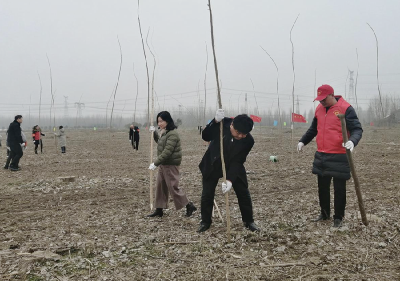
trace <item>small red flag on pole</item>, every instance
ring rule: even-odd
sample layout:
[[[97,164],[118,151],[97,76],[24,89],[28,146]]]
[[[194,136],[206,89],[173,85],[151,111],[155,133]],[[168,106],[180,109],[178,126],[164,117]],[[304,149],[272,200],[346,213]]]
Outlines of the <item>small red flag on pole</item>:
[[[262,119],[261,117],[253,115],[250,115],[250,118],[254,121],[252,122],[260,123]]]
[[[292,113],[292,122],[305,123],[306,123],[306,119],[301,115],[300,114]]]

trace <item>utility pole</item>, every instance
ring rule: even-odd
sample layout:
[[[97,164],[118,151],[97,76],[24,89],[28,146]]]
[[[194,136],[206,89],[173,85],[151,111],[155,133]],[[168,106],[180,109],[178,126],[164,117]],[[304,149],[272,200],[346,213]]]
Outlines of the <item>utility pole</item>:
[[[247,115],[248,113],[248,106],[247,97],[247,93],[245,93],[245,111]]]
[[[296,109],[297,114],[300,114],[299,101],[299,99],[297,95]]]
[[[77,123],[78,117],[81,121],[82,113],[82,108],[86,107],[85,106],[85,104],[80,102],[75,102],[75,106],[77,109],[77,114],[76,118],[75,127],[77,127]]]
[[[349,77],[350,75],[349,84],[349,93],[347,99],[348,103],[352,104],[355,103],[354,86],[354,81],[353,74],[354,76],[354,71],[349,70]]]
[[[65,98],[64,103],[64,123],[66,124],[68,117],[68,96],[64,96],[64,100]]]

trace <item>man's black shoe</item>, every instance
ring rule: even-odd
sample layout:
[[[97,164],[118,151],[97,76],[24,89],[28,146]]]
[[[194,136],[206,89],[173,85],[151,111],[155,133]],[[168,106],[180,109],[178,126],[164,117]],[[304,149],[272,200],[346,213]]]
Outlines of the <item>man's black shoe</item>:
[[[313,221],[311,222],[316,222],[325,220],[329,220],[331,218],[326,216],[325,216],[321,214],[316,218],[311,220]]]
[[[260,228],[253,222],[245,222],[244,225],[246,228],[253,232],[257,232],[255,231],[259,232],[260,230]]]
[[[9,167],[7,166],[2,167],[5,169],[9,169]]]
[[[334,219],[334,222],[333,227],[341,227],[342,225],[342,220],[340,219]]]
[[[192,202],[189,202],[186,206],[186,216],[189,217],[193,214],[193,212],[197,210],[197,209]]]
[[[147,216],[148,217],[158,217],[156,216],[161,217],[163,216],[163,209],[161,208],[156,208],[155,212]]]
[[[210,225],[208,224],[201,223],[199,228],[198,228],[197,232],[200,233],[204,232],[210,228]]]
[[[19,171],[20,169],[21,168],[10,167],[10,170],[13,171]]]

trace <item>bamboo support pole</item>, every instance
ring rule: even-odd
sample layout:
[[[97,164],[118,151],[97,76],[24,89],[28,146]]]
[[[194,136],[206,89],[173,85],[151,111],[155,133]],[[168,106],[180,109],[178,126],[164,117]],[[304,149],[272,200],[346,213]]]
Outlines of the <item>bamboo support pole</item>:
[[[362,220],[362,222],[366,227],[369,224],[366,215],[361,191],[359,182],[358,177],[356,173],[354,162],[353,160],[351,151],[348,149],[346,149],[346,153],[350,167],[352,176],[354,181],[357,198]],[[345,143],[348,141],[347,128],[346,129],[345,115],[343,114],[339,114],[337,115],[341,122],[343,141]]]
[[[209,12],[210,18],[211,36],[212,46],[214,61],[215,73],[216,77],[217,87],[218,102],[219,108],[222,108],[222,103],[220,91],[220,87],[218,73],[217,63],[215,51],[214,35],[213,26],[213,22],[211,5],[210,0],[208,0]],[[220,148],[223,176],[223,181],[226,182],[226,173],[224,156],[223,151],[223,119],[220,123]],[[229,196],[228,192],[226,193],[225,194],[226,212],[227,226],[227,239],[229,243],[230,241],[230,213],[229,200]]]

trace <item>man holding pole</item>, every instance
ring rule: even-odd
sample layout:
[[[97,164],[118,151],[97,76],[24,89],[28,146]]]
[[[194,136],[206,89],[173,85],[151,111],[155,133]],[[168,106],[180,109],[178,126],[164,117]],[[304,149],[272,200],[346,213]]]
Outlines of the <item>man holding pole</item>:
[[[314,221],[330,220],[330,185],[333,177],[334,191],[334,227],[340,227],[345,214],[346,198],[346,181],[351,177],[349,163],[346,154],[346,149],[352,151],[361,139],[363,131],[355,110],[342,96],[335,96],[333,88],[328,85],[322,85],[318,90],[316,100],[320,102],[316,109],[314,118],[310,127],[300,140],[296,149],[300,152],[304,146],[308,144],[316,136],[317,149],[313,165],[312,173],[318,175],[318,190],[320,207],[321,209],[320,214]],[[341,122],[337,115],[344,114],[349,137],[347,142],[343,144]]]
[[[254,222],[251,196],[248,187],[246,172],[244,165],[246,158],[254,144],[254,140],[250,133],[253,127],[253,120],[245,114],[236,116],[233,120],[229,118],[224,118],[224,109],[218,109],[214,118],[204,129],[202,133],[202,137],[204,141],[211,142],[199,166],[202,174],[202,179],[203,187],[201,201],[201,216],[202,220],[198,232],[200,233],[208,230],[212,222],[212,213],[215,191],[217,185],[220,178],[223,177],[221,156],[220,149],[220,127],[219,122],[223,121],[223,139],[224,155],[226,171],[226,182],[222,182],[222,192],[226,193],[233,187],[237,196],[243,222],[245,227],[252,231],[258,231],[260,230]]]

